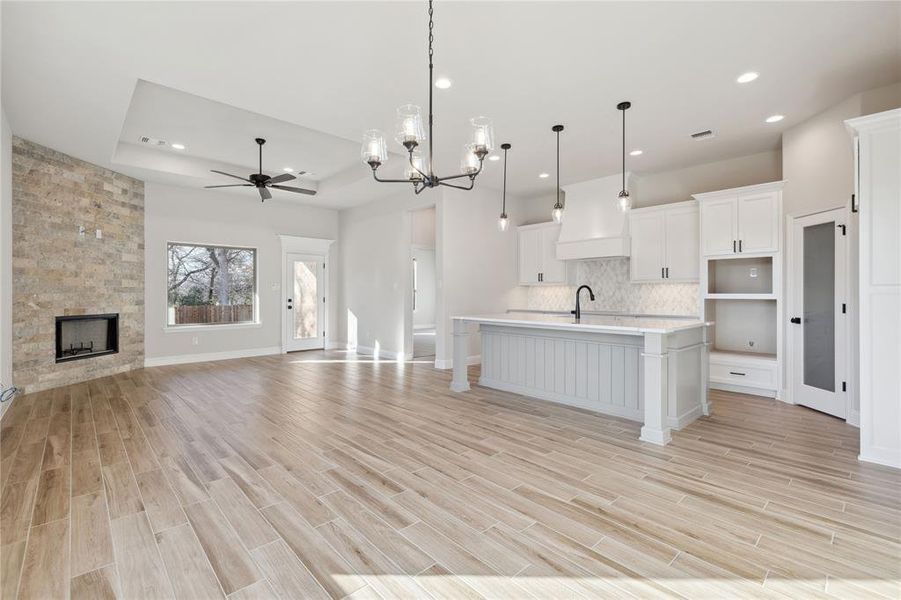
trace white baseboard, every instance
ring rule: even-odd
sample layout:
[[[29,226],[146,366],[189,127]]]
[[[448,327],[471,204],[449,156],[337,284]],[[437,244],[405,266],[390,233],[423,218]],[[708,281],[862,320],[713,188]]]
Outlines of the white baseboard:
[[[412,354],[408,355],[402,352],[383,349],[379,349],[378,355],[373,347],[358,345],[354,347],[348,345],[346,349],[353,351],[359,355],[372,357],[378,360],[392,361],[396,362],[399,361],[412,360]]]
[[[269,347],[230,351],[181,355],[147,358],[145,356],[144,367],[151,367],[223,360],[239,358],[244,358],[280,354],[282,349],[278,346]]]
[[[453,359],[442,359],[440,360],[435,360],[435,369],[448,370],[453,368]],[[481,364],[481,355],[472,355],[467,357],[467,365],[474,365]]]
[[[901,452],[893,449],[879,448],[862,448],[858,458],[860,461],[873,463],[894,468],[901,469]]]
[[[667,425],[672,428],[678,430],[682,429],[703,415],[703,409],[700,403],[695,406],[681,415],[674,417],[667,417]]]
[[[858,410],[850,409],[846,421],[848,424],[860,428],[860,414]]]
[[[777,394],[776,390],[751,387],[710,381],[709,384],[709,388],[719,390],[771,398],[777,398]]]

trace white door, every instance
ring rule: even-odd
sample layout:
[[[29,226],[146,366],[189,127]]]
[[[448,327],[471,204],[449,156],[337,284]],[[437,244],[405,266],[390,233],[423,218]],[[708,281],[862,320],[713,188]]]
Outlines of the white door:
[[[763,192],[751,194],[740,194],[738,204],[738,236],[739,243],[738,250],[743,253],[760,252],[773,252],[778,251],[779,242],[778,237],[778,222],[779,216],[777,192]]]
[[[795,219],[793,225],[792,239],[793,243],[791,280],[792,290],[792,313],[790,322],[793,352],[793,398],[796,403],[842,418],[847,418],[846,365],[847,339],[846,316],[847,290],[847,264],[844,210],[834,210]]]
[[[292,351],[325,348],[325,318],[326,286],[324,285],[325,257],[321,256],[288,253],[286,262],[287,266],[284,287],[286,304],[284,322],[287,328],[286,335],[286,351]]]
[[[630,254],[630,277],[632,281],[648,281],[659,282],[664,279],[665,235],[665,215],[663,211],[643,213],[632,213],[630,221],[631,249]],[[695,263],[699,261],[696,256]]]
[[[541,279],[542,283],[565,283],[566,279],[566,267],[565,262],[556,258],[556,246],[561,230],[562,225],[555,225],[539,229],[541,234]]]
[[[519,281],[521,285],[531,285],[539,283],[539,274],[541,270],[540,250],[541,240],[541,233],[540,229],[520,229],[518,232],[519,252],[518,256],[519,260]]]
[[[699,216],[697,207],[682,207],[665,211],[665,264],[667,281],[699,281]]]
[[[730,197],[703,201],[701,208],[701,219],[703,235],[702,250],[704,256],[731,255],[737,250],[737,230],[738,208],[737,198]]]

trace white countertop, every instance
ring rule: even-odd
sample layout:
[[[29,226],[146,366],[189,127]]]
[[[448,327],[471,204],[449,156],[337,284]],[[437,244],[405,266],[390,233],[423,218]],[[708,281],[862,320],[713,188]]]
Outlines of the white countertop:
[[[526,313],[464,316],[452,317],[456,320],[471,323],[486,324],[560,330],[566,330],[629,334],[660,333],[667,334],[679,331],[697,328],[713,324],[707,322],[691,319],[627,316],[613,316],[583,315],[579,322],[575,322],[573,316]]]

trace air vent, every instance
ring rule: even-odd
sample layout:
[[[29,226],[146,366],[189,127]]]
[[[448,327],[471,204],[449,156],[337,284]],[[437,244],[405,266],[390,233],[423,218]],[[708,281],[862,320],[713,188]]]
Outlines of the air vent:
[[[139,139],[141,143],[153,146],[164,146],[168,143],[164,140],[147,136],[143,136]]]
[[[710,130],[706,130],[691,134],[691,138],[698,140],[703,139],[714,137],[715,134]]]

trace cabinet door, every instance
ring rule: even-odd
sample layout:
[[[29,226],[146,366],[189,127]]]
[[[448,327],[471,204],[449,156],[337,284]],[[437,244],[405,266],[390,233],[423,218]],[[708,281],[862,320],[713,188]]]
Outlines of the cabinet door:
[[[702,233],[701,250],[705,256],[730,255],[734,253],[734,248],[738,238],[737,233],[738,207],[737,197],[726,198],[703,201],[700,208]]]
[[[539,274],[541,270],[541,258],[540,254],[541,236],[541,229],[520,229],[518,233],[519,249],[518,253],[519,267],[519,281],[520,285],[534,285],[539,283]]]
[[[699,281],[699,212],[697,207],[686,207],[673,209],[666,211],[665,236],[665,266],[667,270],[667,281]]]
[[[556,258],[556,246],[561,230],[561,225],[555,225],[540,229],[541,235],[541,261],[542,283],[557,283],[561,284],[566,283],[566,266],[565,262]]]
[[[630,279],[637,282],[646,281],[652,281],[659,282],[663,280],[664,257],[665,251],[665,213],[661,211],[644,213],[631,213],[630,218],[631,250],[630,255]]]
[[[740,251],[744,253],[777,251],[779,246],[778,232],[779,228],[778,192],[764,192],[751,194],[740,194],[738,201],[738,238],[740,242]]]

